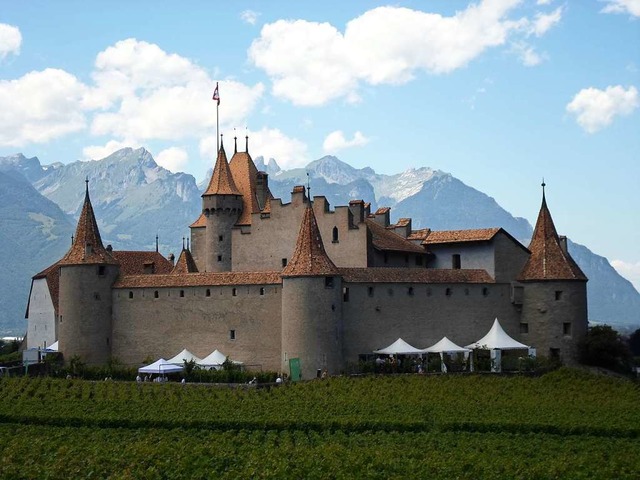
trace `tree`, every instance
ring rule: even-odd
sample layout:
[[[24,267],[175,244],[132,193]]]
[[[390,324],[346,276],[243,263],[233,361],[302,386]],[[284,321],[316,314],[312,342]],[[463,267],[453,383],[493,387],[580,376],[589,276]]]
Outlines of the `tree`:
[[[578,344],[578,359],[583,364],[602,367],[618,371],[628,371],[631,364],[631,353],[627,345],[619,334],[608,325],[590,327],[588,332]]]
[[[637,329],[629,336],[628,343],[630,351],[631,351],[632,355],[636,356],[640,356],[640,329]]]

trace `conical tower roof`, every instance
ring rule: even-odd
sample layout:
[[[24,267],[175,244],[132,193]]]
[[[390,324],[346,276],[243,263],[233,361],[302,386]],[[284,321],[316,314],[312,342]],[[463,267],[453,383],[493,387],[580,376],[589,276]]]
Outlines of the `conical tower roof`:
[[[195,262],[190,251],[184,247],[171,273],[174,274],[181,274],[194,273],[198,272],[198,270]]]
[[[72,246],[59,263],[61,265],[84,264],[119,264],[104,247],[102,242],[89,195],[87,179],[84,204],[78,222]]]
[[[214,169],[208,186],[203,195],[241,195],[241,194],[236,185],[230,172],[225,150],[223,145],[221,144]]]
[[[338,270],[326,253],[319,230],[314,212],[309,201],[306,207],[298,236],[296,246],[292,258],[281,274],[284,276],[332,276],[338,274]]]
[[[529,248],[531,255],[520,273],[518,280],[523,281],[556,280],[574,280],[587,281],[586,277],[579,267],[569,254],[563,250],[559,238],[546,202],[544,189],[542,203]]]

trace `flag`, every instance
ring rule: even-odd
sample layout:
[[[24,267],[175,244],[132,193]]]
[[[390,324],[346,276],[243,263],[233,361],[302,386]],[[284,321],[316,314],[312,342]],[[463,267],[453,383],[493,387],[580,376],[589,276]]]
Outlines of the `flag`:
[[[214,90],[212,99],[215,101],[217,101],[217,105],[221,104],[220,103],[220,100],[218,87],[218,83],[216,83],[216,85],[215,90]]]

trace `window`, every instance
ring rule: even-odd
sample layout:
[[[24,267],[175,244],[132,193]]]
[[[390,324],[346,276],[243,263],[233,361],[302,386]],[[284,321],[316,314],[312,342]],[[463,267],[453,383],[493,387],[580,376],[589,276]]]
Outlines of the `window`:
[[[555,300],[557,301],[561,300],[563,291],[555,291]]]
[[[217,261],[220,262],[222,262],[222,255],[218,255],[217,257]]]
[[[156,291],[154,291],[154,298],[157,298],[155,299],[159,298],[159,293],[156,289]]]
[[[487,295],[488,297],[489,291],[488,287],[483,287],[482,291],[482,295],[486,297]]]
[[[106,273],[106,266],[102,265],[99,265],[98,268],[98,275],[100,276],[104,276]]]
[[[210,289],[206,289],[205,294],[206,297],[210,297],[211,295],[211,291]]]
[[[383,256],[383,260],[385,264],[388,263],[388,252],[384,252]]]
[[[422,266],[423,264],[423,257],[419,255],[418,254],[415,258],[415,264],[418,266]]]
[[[451,296],[452,294],[452,289],[450,288],[446,288],[445,295],[447,296]]]
[[[529,327],[528,323],[520,323],[520,333],[523,334],[528,334],[529,332]]]
[[[452,257],[452,269],[461,269],[461,258],[460,254],[453,254]]]
[[[180,297],[184,297],[185,295],[185,294],[184,290],[180,290],[179,295]]]
[[[334,278],[332,277],[325,277],[325,287],[328,288],[333,288],[334,284]]]
[[[559,359],[560,357],[560,349],[558,348],[550,348],[550,358],[555,359]]]
[[[229,329],[229,339],[231,340],[235,340],[236,338],[236,333],[235,329],[231,329],[230,331]]]
[[[409,255],[407,254],[405,254],[405,263],[409,263]]]
[[[129,291],[128,293],[128,297],[129,299],[133,299],[134,295],[132,291]]]
[[[348,302],[349,300],[349,288],[347,287],[343,287],[343,300],[344,302]]]
[[[339,241],[339,235],[338,228],[335,226],[334,225],[332,232],[332,243],[338,243]]]
[[[109,339],[107,336],[106,341],[107,347],[109,344]]]
[[[235,288],[232,288],[232,296],[237,296],[237,288],[233,287]]]
[[[564,324],[563,322],[563,335],[566,336],[571,336],[572,326],[573,325],[569,322],[565,322]]]
[[[374,287],[370,286],[368,288],[368,295],[369,297],[373,297],[374,295]]]
[[[260,287],[260,290],[259,291],[261,296],[264,295],[265,295],[265,289],[264,287]]]
[[[409,296],[413,296],[414,294],[414,287],[409,287],[407,292]]]
[[[223,235],[219,235],[218,238],[219,242],[222,242],[224,238]]]
[[[282,258],[282,266],[283,268],[287,266],[287,258]]]
[[[94,292],[94,300],[100,300],[100,294],[98,292]]]

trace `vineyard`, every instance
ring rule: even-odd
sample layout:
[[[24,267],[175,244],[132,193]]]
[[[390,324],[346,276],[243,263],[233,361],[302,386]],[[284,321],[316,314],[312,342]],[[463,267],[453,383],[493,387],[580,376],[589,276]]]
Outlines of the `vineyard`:
[[[640,390],[631,382],[564,368],[539,377],[469,376],[404,376],[341,378],[260,389],[222,389],[204,385],[106,382],[44,378],[7,378],[0,380],[0,478],[387,478],[406,476],[424,478],[637,478],[640,467]]]

